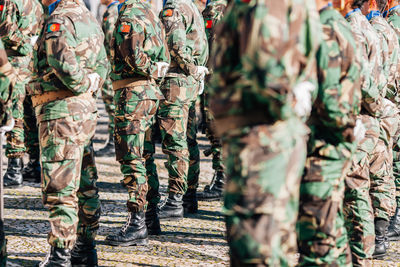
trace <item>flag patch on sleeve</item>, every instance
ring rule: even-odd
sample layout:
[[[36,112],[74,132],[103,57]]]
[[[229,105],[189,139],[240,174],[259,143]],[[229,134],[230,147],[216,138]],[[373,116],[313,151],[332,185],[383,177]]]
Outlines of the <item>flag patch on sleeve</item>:
[[[163,11],[163,16],[167,17],[171,17],[173,14],[173,9],[167,9]]]
[[[205,27],[207,28],[205,29],[211,29],[212,27],[212,23],[213,25],[212,20],[207,20],[206,23]]]
[[[3,11],[4,9],[4,5],[0,5],[0,11]]]
[[[48,27],[47,32],[56,32],[60,31],[61,24],[57,23],[51,23],[53,24],[49,24]]]
[[[121,25],[120,24],[119,29],[118,31],[124,33],[129,33],[131,29],[131,26],[129,25]]]

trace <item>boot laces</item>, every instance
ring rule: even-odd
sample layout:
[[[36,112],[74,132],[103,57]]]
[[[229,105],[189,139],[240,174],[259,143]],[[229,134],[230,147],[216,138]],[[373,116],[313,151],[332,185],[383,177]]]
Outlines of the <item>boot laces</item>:
[[[126,232],[131,223],[132,217],[131,213],[129,212],[127,221],[123,227],[121,228],[121,232],[124,233]]]

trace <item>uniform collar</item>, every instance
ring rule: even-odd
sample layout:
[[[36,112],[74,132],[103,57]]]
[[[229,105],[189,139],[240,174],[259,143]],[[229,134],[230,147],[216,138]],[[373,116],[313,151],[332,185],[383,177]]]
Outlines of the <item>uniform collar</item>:
[[[119,1],[115,1],[111,3],[107,6],[107,10],[108,9],[112,6],[118,3],[119,3]]]
[[[369,12],[366,17],[367,17],[368,20],[371,20],[373,18],[381,15],[380,11],[376,10],[372,10],[374,11]]]
[[[353,14],[357,12],[361,12],[362,11],[358,8],[355,9],[347,13],[345,16],[346,19]]]
[[[53,14],[52,13],[60,2],[61,2],[61,0],[57,0],[57,1],[48,6],[49,15]]]

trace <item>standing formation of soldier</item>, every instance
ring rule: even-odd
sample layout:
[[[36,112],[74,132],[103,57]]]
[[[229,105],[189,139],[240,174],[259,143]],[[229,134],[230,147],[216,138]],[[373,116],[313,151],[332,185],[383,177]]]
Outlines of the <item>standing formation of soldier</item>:
[[[4,179],[4,186],[18,186],[24,180],[37,182],[41,176],[43,203],[49,209],[51,229],[47,238],[52,250],[39,266],[98,266],[95,239],[101,213],[93,146],[97,116],[96,99],[101,91],[110,120],[108,141],[96,155],[115,155],[123,176],[121,184],[128,192],[126,224],[118,231],[106,237],[106,243],[115,246],[148,245],[148,235],[161,235],[160,220],[178,220],[198,210],[198,199],[207,201],[220,200],[224,191],[224,210],[232,266],[262,265],[274,266],[321,266],[369,266],[371,259],[385,256],[389,240],[400,241],[400,45],[400,6],[397,0],[234,0],[209,0],[202,14],[191,0],[165,0],[160,15],[155,14],[148,2],[140,0],[101,0],[107,7],[101,28],[81,0],[41,0],[44,8],[35,0],[0,0],[0,116],[3,133],[15,121],[15,128],[7,134],[8,169]],[[196,103],[200,100],[203,120],[202,127],[212,146],[205,154],[211,156],[215,173],[210,185],[197,192],[200,169],[200,154],[196,139],[197,129]],[[157,171],[153,156],[158,135],[167,158],[168,182],[167,197],[161,202]],[[26,150],[31,157],[24,171],[22,159]],[[2,233],[0,253],[4,254],[5,245]]]

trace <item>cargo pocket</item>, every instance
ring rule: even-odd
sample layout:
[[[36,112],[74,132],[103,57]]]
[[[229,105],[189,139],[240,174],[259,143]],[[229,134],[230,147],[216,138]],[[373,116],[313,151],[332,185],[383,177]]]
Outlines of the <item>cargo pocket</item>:
[[[126,117],[120,118],[115,117],[115,135],[116,157],[116,161],[127,160],[131,160],[132,153],[136,154],[134,150],[138,150],[138,148],[133,146],[138,145],[134,141],[135,138],[139,138],[139,134],[141,131],[141,124],[139,120],[133,120],[131,121],[126,119]]]

